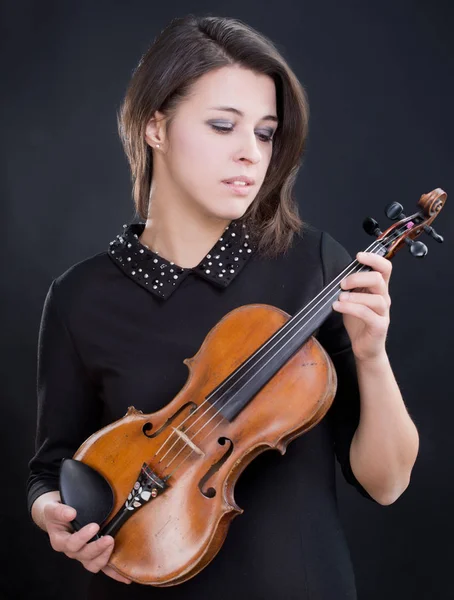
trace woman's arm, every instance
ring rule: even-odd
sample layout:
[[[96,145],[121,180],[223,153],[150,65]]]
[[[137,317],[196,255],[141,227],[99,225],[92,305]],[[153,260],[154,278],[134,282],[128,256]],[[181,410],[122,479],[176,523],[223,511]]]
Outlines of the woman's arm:
[[[371,267],[371,271],[352,274],[341,282],[343,290],[354,290],[340,294],[339,301],[333,304],[333,308],[343,314],[344,324],[350,338],[355,359],[360,393],[360,420],[350,445],[350,461],[352,470],[358,480],[373,498],[385,505],[393,503],[407,488],[419,448],[419,438],[417,430],[407,411],[391,368],[385,348],[386,337],[390,321],[389,313],[391,302],[388,289],[392,268],[390,261],[373,253],[358,253],[356,258],[360,262]]]
[[[42,495],[58,491],[59,468],[63,458],[70,458],[85,439],[100,427],[101,406],[95,386],[80,355],[65,317],[66,302],[59,302],[58,286],[59,279],[52,282],[44,303],[38,342],[37,395],[38,404],[35,454],[29,462],[29,473],[27,484],[28,507],[30,516],[32,504]],[[71,296],[71,287],[64,296]]]
[[[38,417],[36,439],[36,453],[29,463],[30,472],[27,482],[28,508],[31,517],[38,527],[47,532],[52,549],[80,562],[89,572],[96,573],[101,570],[109,577],[127,584],[132,581],[115,572],[108,564],[114,545],[114,539],[110,536],[101,536],[99,540],[90,541],[99,530],[99,524],[91,522],[74,533],[71,523],[77,516],[75,508],[62,504],[58,486],[60,465],[63,458],[70,458],[85,439],[100,427],[100,414],[101,408],[96,388],[80,355],[64,315],[65,303],[57,304],[57,283],[65,278],[61,277],[51,283],[44,305],[38,343]],[[69,288],[67,296],[74,297]]]
[[[387,354],[386,353],[370,361],[356,360],[356,364],[360,391],[360,422],[351,442],[350,453],[351,468],[357,478],[371,496],[381,504],[388,505],[394,502],[405,490],[409,484],[411,472],[415,463],[419,448],[419,437],[416,427],[408,413],[391,367]]]

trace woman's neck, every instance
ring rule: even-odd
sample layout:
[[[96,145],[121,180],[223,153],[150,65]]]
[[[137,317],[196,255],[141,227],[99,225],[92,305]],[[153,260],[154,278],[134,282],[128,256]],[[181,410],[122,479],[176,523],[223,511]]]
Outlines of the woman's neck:
[[[147,219],[144,230],[140,236],[139,241],[161,257],[183,268],[192,268],[197,266],[219,239],[231,220],[213,219],[203,220],[180,215],[161,214],[151,216]]]

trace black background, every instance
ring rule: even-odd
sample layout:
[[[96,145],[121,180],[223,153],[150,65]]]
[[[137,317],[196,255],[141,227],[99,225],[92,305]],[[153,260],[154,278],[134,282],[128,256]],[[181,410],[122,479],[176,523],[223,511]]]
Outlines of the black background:
[[[415,211],[420,195],[440,186],[448,193],[448,203],[433,226],[446,238],[442,245],[424,235],[430,253],[422,260],[413,258],[406,250],[396,255],[391,282],[391,321],[387,346],[393,369],[410,413],[420,432],[420,451],[409,488],[393,506],[372,505],[339,478],[339,501],[354,563],[360,600],[441,599],[454,598],[452,586],[453,493],[451,419],[454,415],[450,374],[453,331],[451,313],[453,284],[452,249],[454,182],[453,171],[453,76],[454,72],[453,9],[448,1],[355,2],[330,0],[271,3],[253,2],[183,2],[171,6],[137,0],[127,1],[1,2],[2,122],[2,225],[0,239],[6,250],[2,281],[2,421],[1,595],[5,598],[81,599],[88,574],[81,565],[51,550],[47,537],[27,517],[25,491],[28,459],[33,455],[36,414],[36,344],[43,301],[51,281],[70,266],[107,247],[109,242],[134,215],[128,168],[117,133],[115,117],[133,69],[155,36],[176,16],[209,14],[239,18],[271,38],[307,89],[311,110],[308,152],[296,186],[302,218],[331,233],[353,254],[373,241],[362,231],[362,220],[369,215],[377,218],[383,230],[390,223],[383,214],[385,205],[397,199],[408,213]]]

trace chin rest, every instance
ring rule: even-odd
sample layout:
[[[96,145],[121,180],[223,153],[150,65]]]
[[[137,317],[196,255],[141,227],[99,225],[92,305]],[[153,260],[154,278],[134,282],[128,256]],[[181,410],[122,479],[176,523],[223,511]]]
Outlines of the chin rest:
[[[59,487],[62,503],[72,507],[77,511],[76,518],[71,522],[76,532],[88,523],[97,523],[101,526],[113,509],[114,501],[114,493],[109,483],[99,472],[78,460],[72,459],[63,459],[60,467],[59,480]],[[91,540],[100,539],[97,533]]]

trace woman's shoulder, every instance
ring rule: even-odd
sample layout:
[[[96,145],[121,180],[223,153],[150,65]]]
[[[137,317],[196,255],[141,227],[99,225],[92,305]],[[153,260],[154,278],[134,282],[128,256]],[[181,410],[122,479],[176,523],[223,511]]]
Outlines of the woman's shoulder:
[[[315,261],[319,262],[322,268],[328,269],[345,266],[345,262],[350,262],[352,259],[349,253],[343,244],[331,233],[324,229],[321,229],[308,222],[303,222],[302,226],[295,234],[290,248],[287,254],[300,260],[309,256]]]
[[[331,233],[324,229],[321,229],[308,222],[303,222],[302,226],[299,231],[296,232],[295,237],[298,244],[317,246],[321,253],[329,254],[338,251],[348,252],[337,238],[336,235]]]
[[[74,304],[83,298],[89,295],[95,290],[101,288],[112,271],[112,262],[109,257],[107,251],[101,251],[73,264],[60,274],[53,279],[51,286],[54,293],[58,298],[58,303],[62,305]]]
[[[304,222],[301,228],[295,234],[290,248],[282,257],[283,264],[279,266],[286,270],[291,278],[293,273],[304,273],[306,282],[309,276],[317,278],[325,285],[332,280],[352,262],[352,258],[345,247],[331,232],[317,227],[310,223]]]

